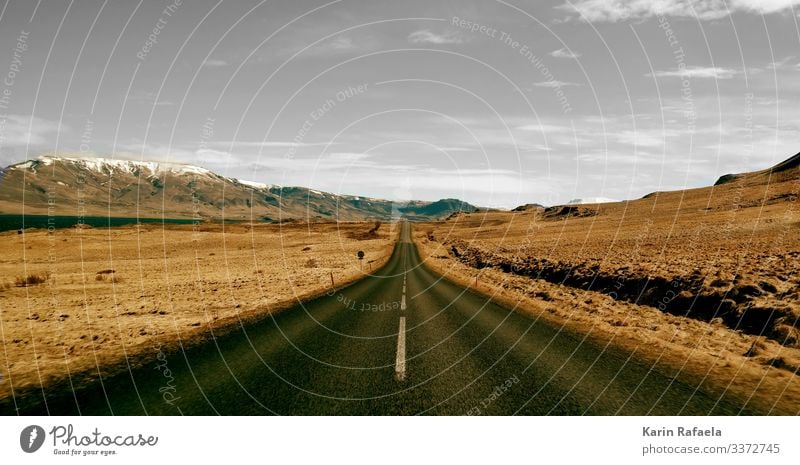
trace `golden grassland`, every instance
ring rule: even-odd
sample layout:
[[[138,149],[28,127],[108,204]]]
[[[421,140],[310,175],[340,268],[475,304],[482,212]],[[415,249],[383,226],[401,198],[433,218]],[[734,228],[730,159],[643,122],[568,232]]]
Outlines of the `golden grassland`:
[[[278,225],[142,225],[105,229],[30,230],[21,235],[16,232],[0,233],[0,335],[4,346],[0,352],[0,397],[73,378],[90,377],[111,367],[133,363],[140,355],[151,356],[179,343],[185,345],[208,338],[211,330],[234,326],[291,306],[331,289],[331,275],[337,287],[360,278],[388,261],[397,233],[394,224],[384,224],[375,232],[373,223],[297,223]],[[356,258],[359,250],[366,252],[363,263]]]
[[[700,383],[713,392],[727,391],[741,399],[745,406],[764,413],[800,414],[800,338],[798,331],[800,312],[800,207],[797,203],[798,180],[785,179],[767,184],[746,181],[708,188],[655,194],[636,201],[546,209],[532,208],[522,212],[487,212],[455,215],[447,221],[418,225],[413,237],[427,266],[450,279],[473,288],[523,312],[583,334],[596,341],[633,350],[636,357],[677,378]]]

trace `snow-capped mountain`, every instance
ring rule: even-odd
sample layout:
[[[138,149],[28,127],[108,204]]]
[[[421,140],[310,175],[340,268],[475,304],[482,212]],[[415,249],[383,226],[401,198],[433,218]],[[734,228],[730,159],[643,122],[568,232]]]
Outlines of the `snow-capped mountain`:
[[[222,176],[204,168],[185,164],[80,156],[60,154],[42,156],[0,170],[0,213],[50,214],[68,216],[164,217],[171,218],[220,218],[263,221],[277,221],[287,219],[333,219],[347,221],[374,219],[388,220],[399,215],[413,219],[429,219],[445,217],[456,211],[474,211],[476,207],[460,201],[445,200],[434,202],[416,201],[400,202],[349,195],[336,194],[300,187],[279,186]]]
[[[68,163],[98,172],[112,173],[116,171],[124,171],[130,173],[147,173],[152,176],[165,172],[176,174],[185,174],[208,175],[212,174],[210,170],[191,165],[175,163],[121,159],[114,159],[98,157],[43,155],[36,159],[27,161],[15,166],[22,166],[33,170],[59,163]]]

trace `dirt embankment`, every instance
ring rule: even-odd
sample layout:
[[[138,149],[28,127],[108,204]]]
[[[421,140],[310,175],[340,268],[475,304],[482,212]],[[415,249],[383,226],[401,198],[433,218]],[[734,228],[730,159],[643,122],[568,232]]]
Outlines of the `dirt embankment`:
[[[602,270],[599,264],[575,263],[564,263],[544,258],[505,256],[470,245],[464,240],[455,239],[444,242],[454,257],[462,263],[477,269],[492,267],[504,272],[589,291],[601,292],[615,299],[652,307],[675,315],[693,318],[708,322],[717,319],[730,329],[742,331],[747,334],[767,337],[787,346],[798,347],[798,332],[797,325],[800,320],[800,296],[795,290],[789,289],[780,290],[769,281],[751,282],[736,276],[730,281],[719,279],[709,279],[698,273],[682,276],[665,277],[641,274],[627,266],[607,271]],[[789,251],[777,257],[784,262],[786,258],[797,260],[800,256],[800,252]]]

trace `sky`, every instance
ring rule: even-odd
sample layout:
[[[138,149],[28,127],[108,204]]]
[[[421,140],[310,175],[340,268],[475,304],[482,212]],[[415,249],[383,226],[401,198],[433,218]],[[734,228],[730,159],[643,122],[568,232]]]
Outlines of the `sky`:
[[[558,0],[548,1],[438,0],[382,1],[242,0],[44,1],[20,0],[3,2],[0,17],[0,159],[3,166],[50,153],[189,163],[239,179],[396,200],[458,198],[479,206],[512,208],[525,203],[558,204],[580,197],[637,198],[652,192],[710,185],[722,174],[763,169],[800,151],[797,126],[800,119],[800,0]]]

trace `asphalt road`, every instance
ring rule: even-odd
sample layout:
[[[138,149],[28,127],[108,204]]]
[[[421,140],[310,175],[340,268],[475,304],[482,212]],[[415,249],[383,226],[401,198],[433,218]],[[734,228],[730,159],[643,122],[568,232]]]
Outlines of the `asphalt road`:
[[[188,350],[155,356],[150,364],[104,380],[77,392],[48,393],[47,402],[37,400],[19,413],[119,415],[188,414],[410,415],[414,414],[563,415],[603,414],[670,415],[743,414],[733,401],[708,394],[659,373],[622,352],[605,350],[580,338],[510,310],[435,275],[422,265],[406,223],[390,261],[384,268],[354,284]]]

